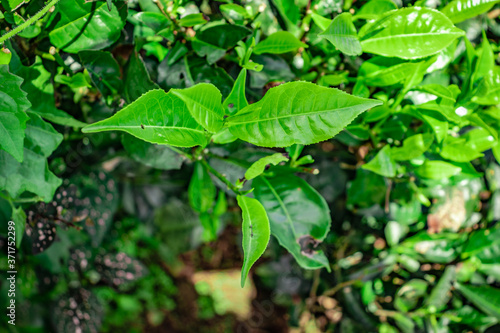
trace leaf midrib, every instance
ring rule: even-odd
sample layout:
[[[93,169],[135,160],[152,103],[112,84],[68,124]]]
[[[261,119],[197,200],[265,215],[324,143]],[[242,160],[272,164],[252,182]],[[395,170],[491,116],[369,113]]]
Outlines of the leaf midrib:
[[[353,106],[349,106],[351,107],[348,107],[337,109],[318,110],[310,112],[308,112],[297,114],[292,113],[288,115],[284,115],[275,117],[267,118],[260,118],[255,120],[242,122],[231,122],[231,118],[238,116],[238,114],[237,114],[227,120],[228,126],[228,127],[250,123],[255,123],[275,120],[288,118],[305,116],[312,115],[320,114],[324,113],[333,112],[350,111],[348,110],[354,109]],[[379,104],[374,104],[376,105],[370,106],[373,107]],[[262,109],[262,107],[258,107],[258,109]],[[254,112],[257,110],[251,110]]]
[[[361,43],[368,44],[366,43],[370,42],[387,39],[404,38],[402,39],[408,38],[424,36],[447,35],[457,35],[462,37],[463,33],[456,31],[449,31],[447,32],[433,32],[423,33],[403,34],[386,36],[373,38],[369,38],[361,41]]]
[[[295,240],[296,239],[297,239],[295,231],[293,224],[293,221],[286,207],[286,206],[279,195],[271,184],[265,177],[261,176],[260,175],[261,178],[266,184],[272,193],[275,197],[284,213],[287,219],[288,223],[289,226],[292,231]]]
[[[96,12],[104,6],[107,5],[104,1],[101,6],[97,7],[94,11],[89,12],[83,16],[80,17],[66,24],[51,31],[49,35],[59,31],[60,30],[65,28],[68,26],[89,16],[94,12]]]

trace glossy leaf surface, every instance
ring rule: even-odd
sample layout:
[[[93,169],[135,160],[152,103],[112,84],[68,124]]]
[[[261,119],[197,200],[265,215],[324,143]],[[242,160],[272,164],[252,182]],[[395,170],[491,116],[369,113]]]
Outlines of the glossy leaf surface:
[[[86,126],[82,131],[86,133],[91,133],[117,130],[126,132],[150,143],[165,144],[182,147],[189,147],[206,144],[205,132],[203,129],[190,114],[186,105],[182,100],[174,95],[165,93],[163,90],[152,90],[141,97],[111,117],[102,121]]]
[[[369,23],[360,31],[361,43],[364,52],[373,53],[390,57],[399,57],[405,59],[415,59],[433,55],[444,49],[457,38],[464,35],[463,31],[455,27],[447,17],[438,11],[426,8],[415,7],[413,8],[405,8],[389,12],[374,23]]]
[[[339,132],[361,113],[372,107],[383,104],[378,101],[351,96],[337,89],[320,87],[310,83],[302,82],[292,82],[270,89],[261,101],[250,105],[227,119],[227,125],[232,134],[241,139],[260,146],[269,147],[286,147],[295,143],[310,144],[329,139]]]
[[[329,269],[328,259],[317,247],[326,236],[330,228],[331,219],[328,206],[323,198],[308,184],[302,179],[292,175],[284,175],[273,178],[257,178],[253,182],[255,196],[264,206],[269,218],[272,234],[278,239],[279,243],[289,251],[303,268],[310,269],[315,269],[323,267]]]
[[[125,3],[119,2],[113,2],[112,9],[113,10],[109,11],[105,2],[87,2],[83,0],[65,0],[57,4],[55,18],[55,26],[49,34],[51,42],[57,47],[71,53],[75,53],[83,49],[92,50],[99,50],[111,45],[120,37],[121,31],[125,24],[125,20],[127,13],[127,7]]]
[[[242,235],[242,245],[244,253],[244,259],[241,272],[241,286],[244,286],[249,271],[253,264],[261,257],[265,250],[270,239],[270,228],[268,216],[263,206],[258,200],[244,196],[238,194],[237,199],[238,204],[242,211]]]

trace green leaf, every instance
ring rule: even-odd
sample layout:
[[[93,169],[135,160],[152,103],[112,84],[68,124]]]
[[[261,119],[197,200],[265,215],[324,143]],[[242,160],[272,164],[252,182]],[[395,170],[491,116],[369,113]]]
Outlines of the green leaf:
[[[142,59],[138,53],[134,51],[130,56],[127,64],[125,68],[123,90],[124,95],[128,103],[130,103],[139,98],[142,94],[146,93],[151,90],[159,89],[159,86],[151,80],[148,72]]]
[[[497,141],[493,135],[486,129],[482,128],[476,128],[469,131],[460,137],[466,140],[468,146],[474,150],[479,152],[483,152],[495,146]]]
[[[25,191],[28,191],[42,197],[44,201],[49,202],[52,198],[57,188],[61,185],[62,181],[53,174],[49,169],[47,159],[61,142],[63,137],[49,124],[43,121],[37,114],[31,112],[28,114],[30,119],[26,125],[26,135],[24,143],[24,159],[22,163],[18,162],[10,155],[0,150],[0,190],[5,190],[9,193],[11,197],[16,198]]]
[[[264,172],[266,167],[271,164],[273,165],[277,165],[282,162],[285,162],[289,160],[289,158],[280,153],[276,153],[271,155],[264,157],[253,163],[248,169],[245,174],[245,179],[250,180],[255,178],[259,176]]]
[[[471,234],[461,254],[462,258],[468,258],[473,256],[478,258],[484,263],[500,263],[500,228],[496,227],[491,229],[481,230],[476,231]]]
[[[258,200],[247,197],[246,196],[238,195],[237,200],[242,212],[243,223],[242,224],[242,245],[244,253],[244,259],[241,274],[241,286],[243,287],[249,271],[253,264],[261,257],[265,250],[270,239],[270,226],[268,217],[264,208]]]
[[[172,89],[169,93],[176,95],[185,102],[191,114],[197,122],[210,132],[215,133],[219,131],[223,126],[224,112],[221,102],[222,96],[219,90],[214,85],[206,83],[201,83],[189,88],[180,90],[178,89]]]
[[[427,8],[414,7],[412,8],[405,8],[389,12],[374,23],[369,23],[360,30],[361,44],[364,52],[372,53],[390,57],[397,57],[405,59],[415,59],[429,56],[437,53],[444,49],[457,38],[464,35],[464,31],[454,27],[451,21],[443,14],[435,10]]]
[[[344,54],[352,56],[360,55],[362,52],[361,44],[360,44],[356,29],[352,21],[352,15],[349,13],[342,13],[336,17],[325,31],[317,36],[327,39],[329,41]]]
[[[223,107],[225,111],[226,109],[226,114],[230,115],[235,113],[247,106],[248,104],[245,93],[246,78],[247,70],[243,68],[240,72],[238,76],[228,97],[224,100]]]
[[[253,52],[255,54],[269,53],[272,54],[280,54],[294,51],[301,47],[307,48],[308,46],[297,39],[294,35],[289,32],[285,31],[279,31],[272,34],[264,40],[260,42],[254,47]]]
[[[313,12],[311,15],[312,18],[314,22],[320,29],[324,31],[328,28],[332,21],[333,20],[324,17]]]
[[[500,66],[495,66],[494,70],[489,72],[484,76],[480,82],[473,97],[472,98],[472,102],[482,105],[495,105],[500,104]]]
[[[398,9],[397,5],[391,0],[371,0],[363,5],[353,18],[356,19],[364,19],[371,20],[376,19],[382,14],[388,12],[392,10]]]
[[[209,27],[197,33],[196,37],[197,39],[222,49],[227,49],[235,46],[237,42],[250,35],[251,31],[243,26],[238,25],[222,24],[217,25]]]
[[[455,283],[455,288],[466,298],[473,304],[483,311],[489,315],[494,317],[500,320],[500,289],[484,285],[480,286],[467,285],[459,283]]]
[[[111,11],[108,10],[106,2],[87,2],[84,0],[66,0],[58,3],[56,7],[56,11],[52,16],[56,18],[53,22],[55,24],[49,35],[51,43],[58,48],[70,53],[74,53],[84,50],[97,50],[105,48],[113,44],[121,36],[121,31],[126,23],[127,9],[127,5],[122,2],[113,2]]]
[[[382,87],[394,85],[407,79],[411,75],[413,71],[417,69],[420,63],[406,62],[401,62],[401,60],[396,58],[375,57],[365,62],[364,61],[359,70],[358,76],[362,77],[363,83],[369,86]]]
[[[432,179],[439,179],[448,178],[461,172],[461,168],[452,164],[442,161],[432,160],[426,160],[425,163],[416,170],[416,173],[421,177]]]
[[[26,2],[25,0],[2,0],[1,2],[7,11],[10,12],[14,11]]]
[[[145,94],[135,101],[111,117],[87,126],[81,130],[85,133],[92,133],[117,130],[126,132],[133,135],[138,138],[151,143],[164,144],[181,147],[205,146],[207,142],[204,130],[190,114],[186,105],[181,99],[172,94],[168,94],[161,90],[152,90]]]
[[[191,42],[193,49],[199,57],[206,57],[208,64],[211,65],[215,63],[222,58],[226,54],[226,50],[202,41],[198,40],[195,37]]]
[[[330,271],[328,260],[322,251],[318,251],[317,247],[325,238],[330,228],[331,219],[328,206],[322,196],[301,178],[291,175],[283,175],[273,178],[259,177],[253,181],[255,197],[263,204],[269,218],[272,234],[278,239],[279,243],[293,255],[301,267],[308,269],[315,269],[323,267]]]
[[[361,113],[372,107],[382,104],[380,101],[361,98],[349,95],[334,88],[327,88],[304,82],[292,82],[270,89],[261,100],[244,108],[234,115],[226,119],[228,127],[233,135],[243,140],[259,146],[270,147],[285,147],[297,143],[306,145],[330,139],[342,130]]]
[[[16,240],[16,248],[20,249],[21,242],[23,237],[22,236],[24,233],[26,225],[26,215],[22,207],[18,207],[12,210],[12,220],[13,220],[15,224]]]
[[[404,312],[408,312],[416,307],[420,299],[428,293],[426,293],[428,286],[427,281],[419,279],[411,279],[399,288],[394,300],[394,307],[399,311]]]
[[[9,73],[8,66],[4,65],[0,65],[0,148],[13,156],[19,162],[23,162],[23,144],[25,135],[26,123],[30,118],[24,112],[32,106],[27,98],[27,94],[21,88],[23,79],[13,74]]]
[[[363,169],[371,171],[385,177],[396,177],[396,170],[397,166],[395,161],[391,156],[391,149],[389,145],[387,145],[382,148],[372,160],[366,164],[362,166]]]
[[[441,11],[444,14],[454,23],[458,23],[471,18],[475,17],[488,11],[497,3],[500,2],[499,0],[454,0],[447,4]]]
[[[188,192],[189,201],[191,206],[196,212],[201,213],[206,213],[212,206],[215,200],[216,193],[216,189],[208,172],[205,166],[201,162],[197,162],[194,166],[193,174],[189,185]]]
[[[432,306],[436,308],[436,310],[440,311],[445,308],[451,297],[450,291],[453,285],[456,280],[456,272],[457,268],[454,266],[447,266],[444,272],[441,276],[438,282],[432,290],[429,296],[425,302],[425,305],[428,307]]]
[[[84,127],[86,124],[73,118],[72,116],[63,111],[59,110],[55,107],[54,88],[51,82],[51,73],[44,68],[41,58],[37,56],[33,65],[29,67],[23,66],[18,56],[13,51],[13,56],[10,67],[15,74],[23,78],[24,80],[21,86],[22,90],[28,94],[28,98],[32,105],[30,111],[35,112],[43,118],[54,123],[65,126],[78,127]]]
[[[161,13],[157,12],[152,12],[142,11],[144,12],[139,12],[133,15],[133,19],[135,19],[141,22],[151,29],[156,33],[157,33],[169,27],[171,24],[169,20],[166,16]]]
[[[465,139],[458,139],[450,143],[445,145],[442,149],[440,153],[442,157],[452,161],[459,162],[468,162],[483,156],[483,154],[477,151],[471,147],[465,144],[466,143]]]
[[[180,169],[184,159],[181,155],[175,152],[166,145],[160,145],[152,144],[136,138],[130,135],[124,134],[122,138],[122,144],[130,156],[136,161],[153,168],[164,170]]]
[[[93,83],[99,90],[104,97],[115,94],[121,91],[122,83],[120,68],[118,64],[110,52],[96,51],[80,51],[78,54],[84,66],[88,71]]]
[[[229,20],[231,20],[235,22],[235,23],[242,24],[246,18],[250,18],[250,16],[247,10],[243,7],[239,5],[235,4],[224,4],[219,7],[220,10],[223,15]]]
[[[198,13],[194,14],[190,14],[183,17],[178,21],[179,26],[184,27],[190,27],[201,24],[205,24],[207,21],[204,17],[204,13]]]
[[[429,149],[433,141],[434,137],[432,134],[427,133],[423,134],[417,134],[405,139],[403,142],[403,146],[398,148],[393,146],[391,149],[391,155],[394,160],[399,161],[405,161],[413,159],[419,157]]]

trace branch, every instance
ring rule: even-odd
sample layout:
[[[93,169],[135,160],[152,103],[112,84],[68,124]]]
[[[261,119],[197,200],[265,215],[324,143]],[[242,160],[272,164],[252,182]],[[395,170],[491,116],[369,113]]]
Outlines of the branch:
[[[31,17],[23,23],[15,28],[9,32],[0,37],[0,44],[4,43],[7,40],[11,38],[25,29],[40,19],[54,6],[60,1],[58,0],[51,0],[49,3],[33,16]]]

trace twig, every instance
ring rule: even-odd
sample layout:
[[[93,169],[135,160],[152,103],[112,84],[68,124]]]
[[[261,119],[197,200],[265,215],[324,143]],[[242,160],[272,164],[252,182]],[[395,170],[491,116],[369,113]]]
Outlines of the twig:
[[[25,29],[40,19],[54,6],[60,1],[58,0],[52,0],[44,7],[37,13],[33,16],[31,17],[23,23],[7,33],[0,37],[0,44],[4,43],[7,40],[11,38]]]

